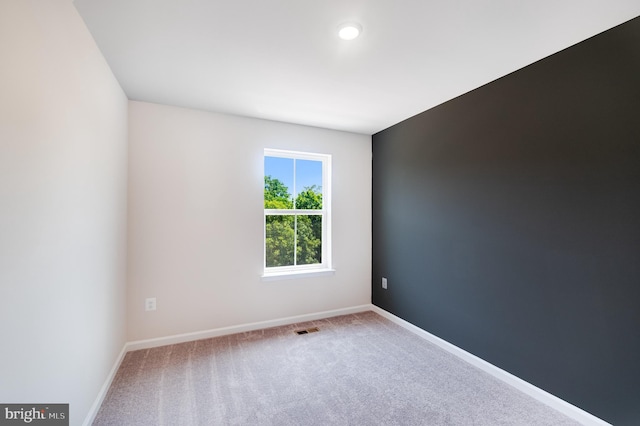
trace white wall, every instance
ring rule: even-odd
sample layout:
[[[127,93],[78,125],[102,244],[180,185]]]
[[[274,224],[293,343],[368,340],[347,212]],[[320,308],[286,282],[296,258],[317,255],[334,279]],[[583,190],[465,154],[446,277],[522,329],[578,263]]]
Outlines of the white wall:
[[[129,281],[128,336],[130,341],[243,324],[354,306],[370,303],[371,239],[371,137],[362,135],[131,101],[129,107]],[[272,282],[261,282],[263,258],[263,151],[265,147],[333,154],[333,263],[336,275]],[[157,311],[144,312],[145,297],[157,297]]]
[[[82,423],[126,340],[126,224],[127,100],[70,0],[1,0],[0,5],[0,396],[0,402],[70,403],[71,425]]]

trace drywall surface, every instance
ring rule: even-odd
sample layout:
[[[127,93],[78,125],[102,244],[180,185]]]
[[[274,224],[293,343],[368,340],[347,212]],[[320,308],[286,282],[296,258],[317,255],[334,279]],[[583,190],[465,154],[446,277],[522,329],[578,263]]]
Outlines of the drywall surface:
[[[81,424],[125,342],[126,249],[127,100],[70,0],[7,0],[0,3],[0,236],[0,401],[4,403],[70,403],[70,425]]]
[[[398,124],[373,136],[373,250],[372,303],[615,425],[640,425],[640,308],[640,78],[640,18],[631,21],[469,93]],[[388,290],[382,289],[381,278],[387,277]]]
[[[129,340],[139,340],[275,319],[370,303],[371,227],[371,137],[355,134],[132,101],[129,105],[130,142],[129,191],[129,289],[128,298]],[[263,281],[263,157],[265,147],[328,154],[332,154],[333,254],[334,275],[275,281]],[[144,303],[147,297],[157,298],[157,310],[145,312]]]

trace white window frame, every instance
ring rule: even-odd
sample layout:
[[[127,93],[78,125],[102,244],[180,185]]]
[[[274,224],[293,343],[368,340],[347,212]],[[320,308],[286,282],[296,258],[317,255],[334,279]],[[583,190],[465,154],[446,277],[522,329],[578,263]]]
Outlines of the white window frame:
[[[275,149],[264,149],[264,157],[272,157],[287,158],[297,160],[305,160],[318,161],[322,163],[322,209],[318,210],[293,209],[289,210],[279,209],[264,209],[263,228],[263,279],[294,278],[298,276],[308,276],[329,274],[333,273],[331,257],[331,155]],[[310,215],[322,215],[322,263],[318,264],[266,267],[266,217],[270,215]],[[295,176],[295,165],[294,168],[294,186],[291,190],[292,195],[296,195]],[[296,251],[294,249],[294,259]],[[265,175],[263,168],[263,176]]]

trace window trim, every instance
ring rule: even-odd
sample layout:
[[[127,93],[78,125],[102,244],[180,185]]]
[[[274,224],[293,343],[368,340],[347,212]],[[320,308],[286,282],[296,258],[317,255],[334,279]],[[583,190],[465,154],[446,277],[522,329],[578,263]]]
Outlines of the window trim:
[[[271,280],[304,277],[333,274],[332,264],[331,231],[331,154],[325,154],[265,148],[263,158],[268,157],[290,158],[296,160],[303,160],[320,161],[322,165],[322,194],[323,198],[321,210],[293,209],[289,212],[278,209],[264,209],[264,200],[263,204],[263,280]],[[323,215],[322,238],[322,263],[318,264],[267,267],[266,262],[266,218],[269,215]],[[263,183],[265,174],[263,167]],[[296,189],[294,185],[293,192]]]

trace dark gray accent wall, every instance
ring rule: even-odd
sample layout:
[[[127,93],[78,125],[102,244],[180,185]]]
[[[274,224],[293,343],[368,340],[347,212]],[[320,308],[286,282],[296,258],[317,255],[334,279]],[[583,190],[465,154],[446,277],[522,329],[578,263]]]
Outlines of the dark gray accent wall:
[[[640,425],[640,17],[378,133],[373,136],[373,246],[372,303],[615,425]],[[388,277],[388,290],[381,289],[381,277]]]

